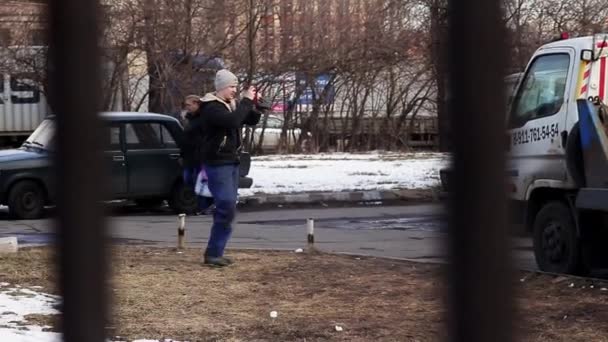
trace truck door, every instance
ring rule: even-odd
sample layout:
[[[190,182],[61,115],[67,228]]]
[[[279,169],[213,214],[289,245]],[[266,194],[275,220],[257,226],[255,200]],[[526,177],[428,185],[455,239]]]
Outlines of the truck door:
[[[572,89],[574,64],[576,60],[574,50],[567,48],[544,50],[542,54],[535,56],[529,65],[512,103],[508,125],[510,138],[510,168],[509,173],[512,178],[513,189],[512,198],[525,201],[528,189],[537,180],[541,179],[566,181],[564,154],[560,134],[566,127],[566,120],[570,101],[568,89]]]

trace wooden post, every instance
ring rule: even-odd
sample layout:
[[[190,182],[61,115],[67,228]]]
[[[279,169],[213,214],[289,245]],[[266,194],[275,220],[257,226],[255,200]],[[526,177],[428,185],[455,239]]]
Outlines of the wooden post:
[[[179,217],[178,232],[178,244],[177,248],[179,249],[183,249],[185,248],[184,243],[185,245],[185,222],[186,214],[181,214],[177,217]]]
[[[309,246],[315,245],[314,244],[314,219],[310,218],[308,219],[307,220],[307,224],[308,242]]]

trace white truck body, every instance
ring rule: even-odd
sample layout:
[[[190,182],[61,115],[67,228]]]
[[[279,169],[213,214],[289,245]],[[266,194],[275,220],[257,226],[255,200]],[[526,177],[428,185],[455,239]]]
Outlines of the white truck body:
[[[592,151],[589,147],[590,139],[606,140],[606,120],[603,125],[597,124],[606,118],[600,109],[602,104],[608,103],[608,34],[598,34],[593,36],[556,41],[543,46],[534,53],[514,93],[508,113],[507,125],[510,140],[508,158],[508,189],[515,213],[520,213],[524,224],[533,234],[535,257],[540,270],[563,273],[582,273],[595,267],[604,267],[608,265],[608,252],[604,252],[608,237],[608,187],[603,179],[604,165],[608,165],[608,158]],[[595,171],[594,188],[587,186],[589,170]],[[593,127],[588,124],[590,117],[597,123]],[[593,106],[587,99],[596,104],[596,109],[586,110]],[[598,169],[601,182],[597,182]],[[579,123],[579,113],[584,120]]]
[[[9,136],[29,135],[49,113],[49,110],[45,96],[38,85],[31,80],[24,78],[18,78],[14,75],[5,74],[0,76],[0,135]]]
[[[511,198],[515,200],[527,201],[535,189],[542,188],[573,189],[577,187],[566,165],[566,149],[565,142],[573,127],[578,121],[578,114],[576,100],[581,98],[600,97],[603,103],[608,103],[608,42],[608,33],[593,36],[559,41],[542,46],[535,52],[517,88],[509,114],[508,125],[510,137],[509,168]],[[584,50],[593,52],[596,60],[586,61],[581,59]],[[527,114],[542,106],[544,107],[532,114]]]

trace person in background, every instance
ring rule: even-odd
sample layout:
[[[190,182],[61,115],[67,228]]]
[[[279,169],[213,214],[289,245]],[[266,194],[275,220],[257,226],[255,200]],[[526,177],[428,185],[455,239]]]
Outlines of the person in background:
[[[189,125],[191,121],[199,115],[200,115],[200,108],[202,103],[201,101],[201,97],[197,95],[189,95],[185,97],[182,108],[183,109],[180,115],[180,121],[185,128]]]
[[[181,151],[184,183],[190,186],[197,197],[198,209],[196,214],[205,213],[206,210],[210,208],[213,203],[213,199],[196,193],[195,191],[200,174],[203,173],[199,150],[204,138],[202,130],[196,125],[200,125],[200,121],[196,119],[201,116],[201,100],[200,96],[194,95],[187,95],[184,101],[184,113],[182,117],[184,129],[184,140]]]

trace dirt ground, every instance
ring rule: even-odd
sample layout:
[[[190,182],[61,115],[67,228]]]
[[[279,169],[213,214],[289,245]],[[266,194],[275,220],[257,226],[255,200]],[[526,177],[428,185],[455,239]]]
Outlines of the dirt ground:
[[[122,340],[167,338],[192,341],[320,341],[333,340],[356,341],[438,341],[445,335],[443,299],[444,283],[439,266],[372,258],[361,258],[314,253],[231,251],[237,264],[224,269],[214,269],[200,265],[200,250],[186,250],[180,253],[171,249],[120,247],[113,251],[113,276],[110,286],[113,299],[112,321],[107,331],[110,337],[120,336]],[[518,305],[517,341],[608,341],[608,285],[572,278],[520,273],[514,281],[517,295],[515,299]],[[0,256],[0,281],[27,286],[43,286],[46,292],[55,293],[55,274],[50,263],[49,249],[30,249],[11,255]],[[57,317],[32,316],[29,321],[55,325],[59,329]],[[278,317],[270,318],[270,311],[277,311]]]

